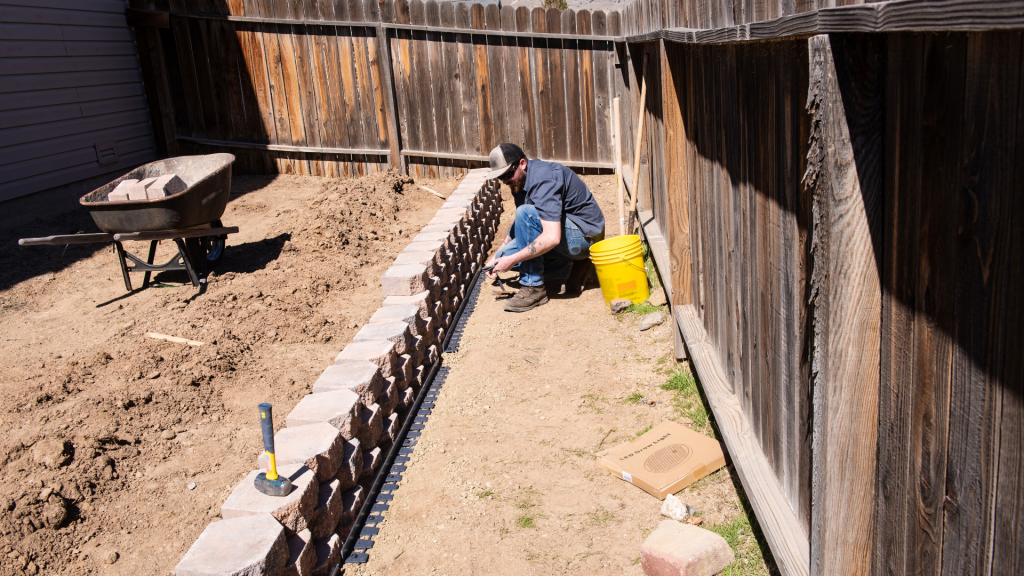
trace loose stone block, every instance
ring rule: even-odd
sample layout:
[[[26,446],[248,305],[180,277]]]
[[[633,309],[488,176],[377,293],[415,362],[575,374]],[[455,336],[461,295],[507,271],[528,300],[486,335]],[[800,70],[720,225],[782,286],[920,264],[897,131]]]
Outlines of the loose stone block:
[[[357,393],[348,389],[341,388],[329,391],[306,395],[286,417],[286,424],[288,429],[318,423],[326,423],[338,430],[343,438],[348,439],[356,437],[360,423],[360,417],[363,401]],[[283,449],[279,448],[279,453],[283,453]],[[377,373],[376,366],[371,365]]]
[[[650,576],[708,576],[716,574],[734,561],[735,555],[725,540],[719,535],[704,529],[672,520],[662,520],[655,531],[651,533],[641,546],[640,554],[642,569]]]
[[[340,562],[341,544],[341,540],[337,534],[333,534],[329,537],[315,542],[315,549],[317,562],[312,572],[313,576],[329,576],[331,569]]]
[[[325,482],[336,475],[342,459],[344,448],[343,444],[345,439],[337,428],[326,422],[319,422],[294,427],[290,426],[277,432],[274,437],[277,465],[302,464],[315,472],[319,482]],[[259,463],[264,469],[268,466],[266,454],[259,455]]]
[[[367,493],[361,486],[357,485],[342,494],[342,503],[339,524],[340,525],[350,522],[356,518],[363,504]]]
[[[181,192],[187,189],[187,184],[178,176],[174,174],[169,174],[152,179],[149,183],[144,182],[148,198],[161,198]]]
[[[375,402],[383,387],[383,378],[377,365],[367,361],[353,361],[338,365],[328,366],[312,386],[312,394],[318,394],[341,390],[348,390],[357,394],[363,404],[371,404]]]
[[[379,446],[374,448],[363,452],[363,471],[360,478],[372,477],[377,473],[383,461],[385,455]]]
[[[129,192],[132,188],[134,186],[138,185],[138,179],[125,179],[118,184],[115,188],[108,193],[107,200],[110,201],[127,201],[129,198]]]
[[[147,200],[147,194],[144,185],[140,182],[135,182],[126,186],[125,191],[127,192],[129,200]]]
[[[362,424],[360,434],[358,438],[362,447],[372,446],[376,445],[383,423],[383,417],[380,406],[377,404],[362,407]],[[364,454],[366,449],[364,447]]]
[[[333,533],[342,513],[342,491],[340,487],[340,482],[336,477],[326,482],[321,483],[318,489],[318,503],[308,522],[309,530],[312,534],[313,539],[319,540],[328,536]]]
[[[319,484],[313,471],[304,465],[296,464],[278,465],[278,473],[290,479],[293,486],[292,491],[288,496],[280,497],[266,495],[258,491],[254,485],[255,477],[264,470],[254,470],[247,475],[232,492],[222,506],[221,515],[225,520],[268,513],[283,526],[289,535],[306,529],[309,516],[316,508]]]
[[[353,337],[353,342],[385,340],[393,342],[395,354],[401,355],[409,352],[412,347],[412,337],[410,328],[407,323],[398,320],[386,322],[377,322],[365,324]]]
[[[316,563],[316,559],[312,536],[310,530],[306,529],[288,538],[287,543],[289,553],[289,557],[282,574],[284,576],[310,576]]]
[[[260,574],[279,574],[283,569],[290,556],[284,527],[268,514],[258,514],[250,516],[223,520],[209,524],[175,567],[175,576],[248,576]]]
[[[400,428],[398,424],[399,419],[397,413],[392,413],[384,422],[384,426],[378,441],[379,444],[395,440]]]
[[[394,265],[381,276],[383,296],[410,296],[428,289],[431,266],[417,264]]]
[[[335,359],[335,365],[346,365],[351,363],[370,362],[378,367],[383,378],[392,376],[398,353],[394,349],[394,343],[386,340],[353,342],[344,348]]]
[[[342,462],[337,474],[336,478],[339,482],[338,489],[343,491],[348,489],[355,485],[362,472],[363,465],[362,460],[362,445],[358,440],[354,439],[345,442]]]

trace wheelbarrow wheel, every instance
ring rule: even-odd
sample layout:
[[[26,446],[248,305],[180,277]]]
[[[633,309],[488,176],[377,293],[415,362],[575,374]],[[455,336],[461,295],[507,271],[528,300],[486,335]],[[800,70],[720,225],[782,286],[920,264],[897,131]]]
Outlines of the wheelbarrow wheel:
[[[217,266],[221,261],[226,243],[227,235],[216,236],[202,237],[201,242],[202,248],[206,258],[207,268],[211,269]],[[223,226],[220,220],[216,220],[210,226],[218,228]]]

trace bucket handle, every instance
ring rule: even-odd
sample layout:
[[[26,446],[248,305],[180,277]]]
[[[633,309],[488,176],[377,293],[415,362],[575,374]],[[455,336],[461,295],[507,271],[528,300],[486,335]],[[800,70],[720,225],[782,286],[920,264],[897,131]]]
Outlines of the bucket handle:
[[[626,259],[622,256],[618,255],[619,260],[624,263],[632,267],[645,273],[646,276],[646,267],[640,267],[632,263],[631,261]]]

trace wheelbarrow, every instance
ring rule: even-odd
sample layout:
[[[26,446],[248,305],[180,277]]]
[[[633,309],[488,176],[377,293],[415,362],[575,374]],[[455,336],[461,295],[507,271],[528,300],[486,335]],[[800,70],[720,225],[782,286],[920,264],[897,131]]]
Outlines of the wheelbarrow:
[[[193,285],[199,287],[205,283],[207,268],[218,263],[222,257],[227,235],[239,232],[237,227],[224,227],[220,220],[229,200],[233,155],[222,153],[199,156],[184,156],[157,161],[141,166],[82,197],[79,202],[87,208],[101,233],[65,235],[19,239],[21,246],[93,243],[112,243],[120,264],[126,290],[132,291],[130,272],[144,272],[143,287],[148,286],[151,272],[185,270]],[[126,179],[141,180],[175,173],[187,186],[184,190],[166,197],[146,200],[108,201],[108,194]],[[179,252],[163,265],[153,264],[157,245],[162,240],[174,240]],[[145,261],[124,250],[122,242],[126,240],[150,241],[149,255]]]

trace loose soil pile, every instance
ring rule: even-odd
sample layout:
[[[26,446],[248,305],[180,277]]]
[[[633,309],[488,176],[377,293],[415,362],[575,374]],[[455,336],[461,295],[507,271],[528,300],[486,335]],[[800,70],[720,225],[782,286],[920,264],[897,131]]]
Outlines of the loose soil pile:
[[[395,173],[384,173],[353,181],[292,177],[237,177],[223,223],[240,226],[240,234],[230,236],[223,263],[212,273],[205,293],[192,288],[183,273],[160,273],[149,288],[125,294],[115,257],[102,245],[18,247],[16,238],[96,230],[86,214],[78,213],[36,222],[5,233],[0,242],[0,353],[6,360],[0,368],[0,427],[0,529],[4,558],[0,574],[168,574],[207,523],[216,517],[225,496],[256,463],[261,448],[255,405],[267,400],[277,407],[279,428],[288,412],[381,301],[379,275],[443,203]],[[203,346],[190,346],[147,337],[152,332],[204,342]],[[156,261],[170,259],[173,244],[163,243]],[[127,243],[125,249],[143,255],[149,244]],[[433,183],[445,192],[458,183]],[[137,288],[142,275],[132,275]]]

